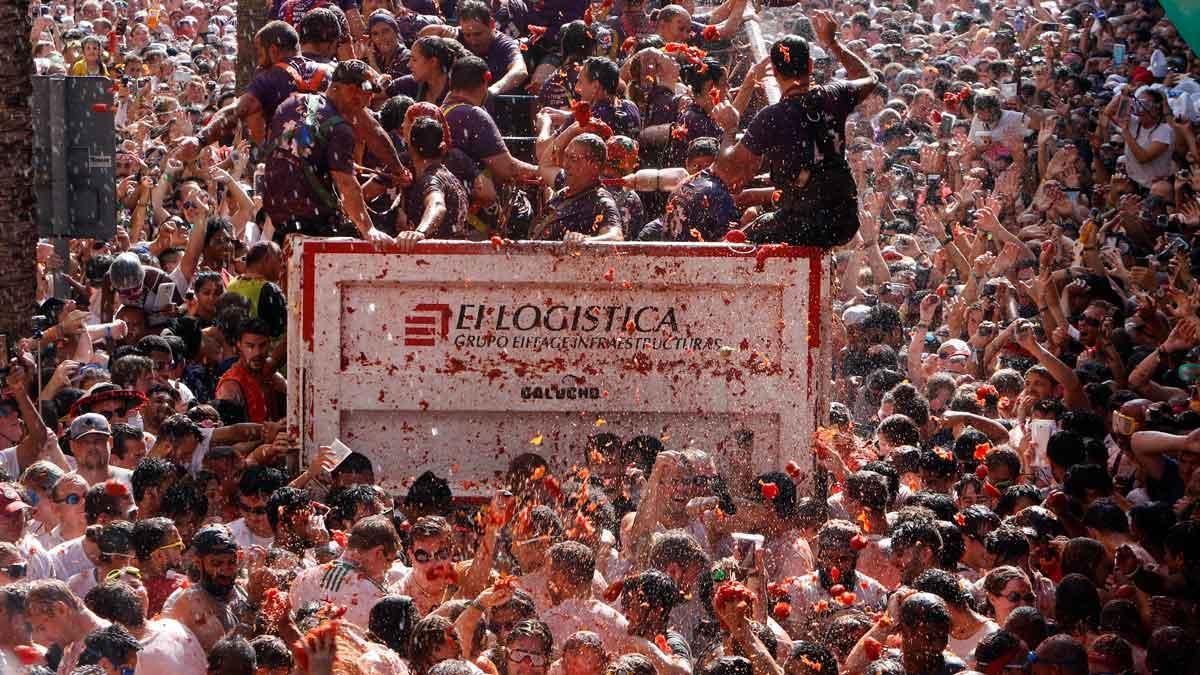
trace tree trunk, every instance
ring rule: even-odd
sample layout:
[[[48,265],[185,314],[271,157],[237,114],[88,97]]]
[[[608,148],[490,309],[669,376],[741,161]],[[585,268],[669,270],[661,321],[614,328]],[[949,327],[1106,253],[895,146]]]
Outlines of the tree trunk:
[[[257,67],[257,51],[254,40],[255,34],[267,23],[267,19],[273,0],[242,0],[237,3],[236,15],[237,21],[237,38],[236,87],[239,92],[243,92],[252,79]]]
[[[6,332],[14,339],[28,335],[36,296],[36,246],[38,235],[34,209],[35,201],[31,170],[33,138],[31,106],[33,65],[27,0],[10,0],[0,3],[0,43],[8,46],[0,50],[0,157],[5,158],[0,163],[0,332]]]

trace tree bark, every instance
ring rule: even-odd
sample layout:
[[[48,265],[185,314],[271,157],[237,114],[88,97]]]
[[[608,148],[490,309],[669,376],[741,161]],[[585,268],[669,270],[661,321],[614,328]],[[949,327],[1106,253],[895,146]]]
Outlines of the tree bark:
[[[0,41],[8,46],[0,50],[0,157],[4,158],[0,163],[0,332],[8,333],[12,339],[28,335],[36,296],[36,246],[38,238],[32,171],[33,132],[31,107],[33,63],[27,0],[10,0],[0,3]]]
[[[257,51],[253,37],[268,21],[268,16],[273,0],[244,0],[238,2],[236,11],[238,51],[236,65],[236,87],[239,92],[243,92],[252,79],[257,67]]]

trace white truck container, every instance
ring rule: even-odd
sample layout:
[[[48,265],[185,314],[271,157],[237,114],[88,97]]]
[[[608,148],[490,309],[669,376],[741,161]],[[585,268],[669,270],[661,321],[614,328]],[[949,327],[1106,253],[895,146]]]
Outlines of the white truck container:
[[[827,331],[828,265],[819,251],[782,246],[759,247],[713,243],[663,244],[608,244],[421,242],[413,253],[377,249],[363,241],[299,238],[290,244],[289,287],[292,300],[288,338],[289,424],[301,430],[304,459],[335,438],[372,458],[383,487],[400,494],[426,468],[446,477],[463,497],[482,494],[514,456],[530,451],[544,455],[557,470],[584,465],[583,449],[589,436],[606,431],[626,440],[645,433],[659,437],[669,450],[692,445],[716,453],[725,468],[738,452],[733,435],[743,428],[754,432],[754,447],[745,471],[781,468],[789,459],[811,468],[810,446],[829,364],[821,345]]]

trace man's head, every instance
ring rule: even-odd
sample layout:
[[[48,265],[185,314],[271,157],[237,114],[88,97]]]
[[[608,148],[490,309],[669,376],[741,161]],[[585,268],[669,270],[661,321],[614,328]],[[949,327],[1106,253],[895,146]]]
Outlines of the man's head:
[[[174,464],[167,460],[157,457],[148,457],[141,460],[133,471],[131,480],[133,487],[133,497],[138,506],[139,513],[146,517],[156,514],[163,495],[179,476],[179,472]]]
[[[200,574],[200,585],[209,594],[223,601],[232,592],[240,566],[240,552],[239,547],[231,532],[223,525],[209,525],[200,529],[192,538],[192,547],[196,557]]]
[[[267,501],[274,492],[288,483],[286,477],[280,470],[267,466],[255,465],[247,468],[240,478],[238,484],[237,507],[248,529],[257,537],[270,537],[274,535],[267,514]]]
[[[257,664],[255,648],[243,636],[228,636],[218,640],[208,654],[208,675],[251,675],[256,673]]]
[[[250,246],[246,255],[246,269],[260,274],[269,281],[278,282],[281,278],[283,266],[283,256],[279,245],[269,241],[260,241]]]
[[[620,78],[620,71],[616,64],[604,57],[589,57],[582,62],[576,86],[576,91],[581,99],[591,104],[610,99],[617,94]]]
[[[0,586],[0,645],[10,648],[17,645],[28,644],[32,641],[31,629],[26,615],[27,597],[27,591],[23,584],[8,583]]]
[[[107,471],[109,466],[111,443],[111,430],[108,422],[102,415],[95,413],[86,413],[75,418],[70,425],[67,435],[70,448],[80,470],[92,473]]]
[[[181,399],[178,390],[168,384],[162,382],[158,382],[150,386],[147,394],[148,402],[142,409],[143,422],[147,429],[152,432],[157,431],[164,420],[178,412]],[[130,464],[129,468],[136,464],[136,459],[131,462],[125,458],[123,454],[124,448],[119,448],[116,443],[116,429],[114,429],[114,454],[121,465]],[[144,442],[142,454],[144,453]]]
[[[70,589],[65,582],[54,579],[44,579],[31,582],[28,588],[26,607],[26,614],[32,629],[32,637],[39,644],[69,644],[78,638],[79,615],[85,609],[80,600]]]
[[[147,575],[155,577],[163,576],[169,571],[182,571],[184,565],[183,560],[184,543],[173,521],[164,517],[154,517],[136,521],[132,535],[133,549],[138,565]]]
[[[252,372],[260,373],[265,369],[267,357],[270,352],[270,329],[264,320],[253,318],[241,323],[236,345],[242,365]]]
[[[810,46],[807,40],[797,35],[787,35],[776,41],[772,46],[770,52],[771,63],[777,78],[786,81],[807,81],[812,71],[812,63],[810,57]]]
[[[113,440],[110,456],[110,461],[113,466],[132,470],[147,453],[147,449],[143,432],[130,425],[121,423],[111,425],[112,436]],[[152,390],[158,386],[175,393],[175,390],[163,385],[155,385]]]
[[[682,600],[677,587],[669,575],[659,570],[649,569],[624,581],[621,599],[621,609],[628,620],[630,633],[651,639],[665,629],[671,610]]]
[[[444,586],[453,581],[452,538],[452,529],[446,519],[440,516],[423,516],[414,523],[409,531],[410,543],[409,557],[412,562],[414,573],[435,586]]]
[[[140,642],[119,624],[114,624],[92,631],[83,640],[84,650],[78,658],[78,665],[99,665],[107,675],[132,675],[138,663],[138,653],[142,648]]]
[[[917,520],[910,520],[895,528],[892,533],[892,554],[890,559],[893,566],[899,570],[903,583],[911,585],[916,576],[923,571],[937,566],[942,547],[942,539],[933,521]]]
[[[258,31],[255,37],[255,43],[258,55],[258,65],[262,68],[269,68],[285,59],[298,53],[300,42],[299,35],[291,25],[283,21],[276,20],[268,23]]]
[[[144,627],[146,618],[145,613],[147,600],[144,587],[135,577],[136,588],[124,581],[106,581],[92,588],[84,597],[84,602],[87,608],[102,618],[131,630],[137,630]]]
[[[380,90],[374,81],[370,67],[360,59],[339,62],[332,76],[332,83],[326,95],[342,113],[354,113],[364,111],[369,105],[373,96]]]
[[[672,4],[661,8],[655,18],[655,31],[666,43],[687,43],[690,37],[691,17],[687,9],[677,4]]]
[[[348,547],[359,567],[369,578],[382,578],[393,562],[401,545],[395,529],[388,517],[380,515],[365,518],[356,523],[350,531]]]
[[[607,150],[604,142],[597,134],[585,133],[574,138],[564,151],[564,165],[568,192],[575,193],[594,186],[601,177],[607,156]]]
[[[461,40],[464,46],[477,56],[486,56],[493,42],[495,25],[490,8],[487,4],[478,0],[469,0],[458,5],[457,10]]]
[[[595,555],[589,547],[577,541],[565,541],[553,545],[547,552],[548,573],[546,587],[553,602],[557,603],[572,597],[589,597],[590,587],[595,571]]]
[[[307,491],[288,486],[276,490],[267,501],[267,517],[275,537],[276,543],[287,547],[310,548],[323,544],[329,540],[329,533],[324,523],[324,514],[329,510],[324,505],[312,499]]]
[[[300,43],[306,51],[320,57],[331,57],[336,56],[338,45],[343,36],[337,13],[326,7],[317,7],[305,12],[298,25],[298,32]]]
[[[839,577],[845,583],[851,583],[856,569],[859,549],[854,546],[855,538],[860,535],[859,530],[854,524],[847,520],[828,520],[818,531],[817,540],[816,563],[823,580],[828,579],[832,585],[832,577]],[[829,574],[832,569],[838,569],[840,574]]]
[[[14,543],[20,540],[24,533],[32,507],[24,499],[24,491],[18,483],[2,482],[0,486],[0,542]]]
[[[120,304],[139,306],[144,291],[143,286],[146,273],[137,254],[130,252],[124,252],[114,258],[108,272],[108,278]]]
[[[710,558],[695,537],[683,530],[670,530],[654,536],[651,546],[648,562],[649,567],[666,573],[675,583],[680,594],[692,594],[696,588],[700,577],[710,566]]]
[[[1070,635],[1062,634],[1049,637],[1040,643],[1034,652],[1034,657],[1030,673],[1034,675],[1088,675],[1089,669],[1087,649]]]
[[[903,642],[903,649],[906,655],[910,652],[927,657],[939,655],[947,648],[951,623],[951,616],[945,602],[939,597],[931,593],[916,592],[905,599],[901,606],[899,623]]]
[[[450,89],[456,93],[465,96],[477,104],[481,103],[486,96],[488,87],[491,82],[491,76],[486,62],[480,57],[473,55],[467,55],[456,60],[450,74]]]
[[[196,449],[204,438],[197,423],[185,414],[174,414],[163,421],[159,428],[158,441],[167,443],[170,447],[170,457],[175,461],[181,463],[190,463]]]

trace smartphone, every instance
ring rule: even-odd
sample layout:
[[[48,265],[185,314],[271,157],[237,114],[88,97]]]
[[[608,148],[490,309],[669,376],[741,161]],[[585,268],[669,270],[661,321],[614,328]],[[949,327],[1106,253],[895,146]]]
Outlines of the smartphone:
[[[160,310],[173,303],[175,288],[174,282],[164,282],[157,287],[156,294],[156,300],[157,306]]]
[[[1123,43],[1114,43],[1112,46],[1112,56],[1113,66],[1120,67],[1124,65],[1126,57],[1126,45]]]
[[[752,568],[754,565],[756,552],[762,548],[765,541],[764,535],[758,534],[751,534],[738,532],[734,532],[732,536],[734,549],[733,553],[734,557],[738,562],[739,567],[746,569]]]

